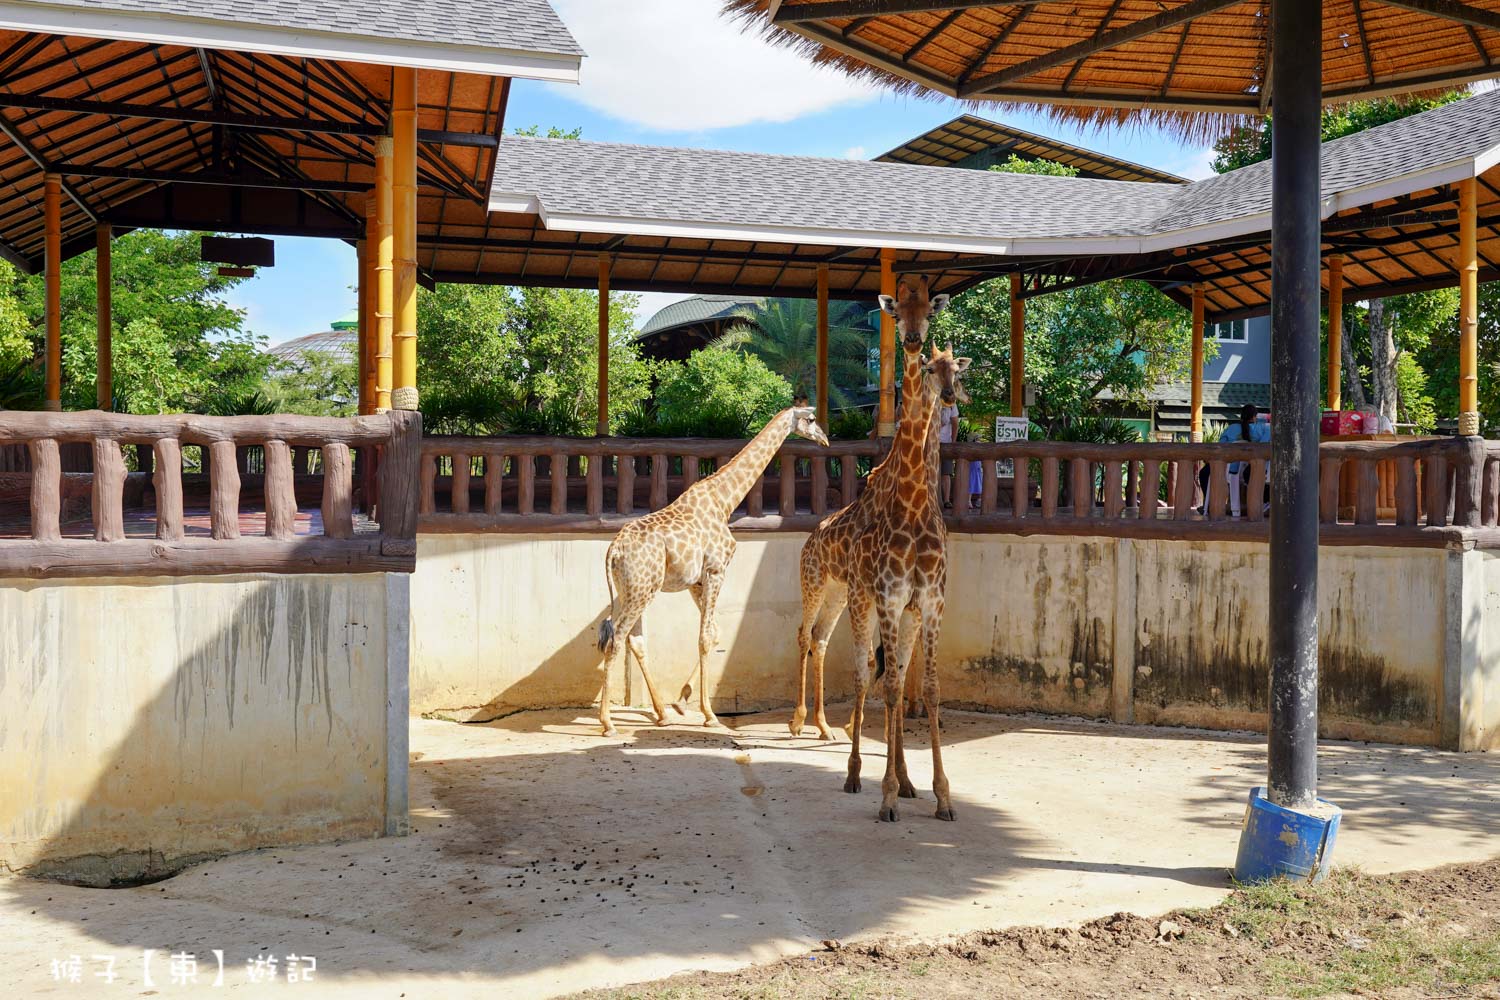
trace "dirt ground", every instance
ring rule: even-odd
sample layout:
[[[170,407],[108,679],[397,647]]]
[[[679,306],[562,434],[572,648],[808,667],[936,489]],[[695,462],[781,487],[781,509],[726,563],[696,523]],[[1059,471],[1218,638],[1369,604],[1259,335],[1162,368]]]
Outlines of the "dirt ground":
[[[1125,996],[1176,997],[1377,997],[1398,1000],[1500,997],[1500,860],[1385,876],[1338,870],[1322,887],[1298,888],[1283,884],[1236,891],[1221,905],[1149,918],[1123,912],[1073,928],[1028,927],[968,934],[938,946],[877,942],[846,946],[829,940],[821,950],[736,972],[686,975],[634,987],[577,994],[578,1000],[781,1000],[843,1000],[889,998],[1045,997],[1057,1000],[1092,1000]]]

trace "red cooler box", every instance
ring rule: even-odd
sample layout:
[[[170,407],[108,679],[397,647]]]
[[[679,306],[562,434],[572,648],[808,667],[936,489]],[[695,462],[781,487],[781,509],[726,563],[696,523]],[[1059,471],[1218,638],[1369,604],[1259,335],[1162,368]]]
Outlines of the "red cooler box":
[[[1331,410],[1322,412],[1320,431],[1322,436],[1359,435],[1376,433],[1378,428],[1378,417],[1374,410]]]

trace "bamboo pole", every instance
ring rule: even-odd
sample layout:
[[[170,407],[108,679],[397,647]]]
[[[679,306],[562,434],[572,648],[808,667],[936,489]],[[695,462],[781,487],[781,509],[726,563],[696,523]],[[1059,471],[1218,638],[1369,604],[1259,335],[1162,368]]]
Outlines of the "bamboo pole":
[[[1341,367],[1343,287],[1343,260],[1338,255],[1328,258],[1328,277],[1327,396],[1327,407],[1331,410],[1341,410]]]
[[[894,317],[882,310],[880,316],[879,358],[880,362],[879,380],[878,433],[879,437],[893,437],[895,432],[895,344],[896,326]],[[880,282],[881,294],[895,297],[897,290],[897,280],[894,272],[895,250],[883,247],[880,252]]]
[[[1460,338],[1459,433],[1466,436],[1480,433],[1477,397],[1477,284],[1478,271],[1477,248],[1477,195],[1475,179],[1471,178],[1459,182],[1459,237],[1458,258],[1460,297]]]
[[[391,404],[394,409],[418,410],[417,371],[417,343],[416,225],[417,205],[416,195],[417,175],[416,135],[417,82],[415,69],[399,67],[393,70],[393,106],[391,123],[394,148],[393,200],[394,204],[395,286],[394,372]]]
[[[375,259],[375,302],[376,334],[375,338],[376,374],[375,411],[381,413],[391,409],[393,378],[394,288],[394,216],[393,175],[393,139],[383,136],[377,138],[375,144],[377,233]]]
[[[1011,305],[1010,344],[1010,416],[1015,417],[1025,416],[1024,386],[1025,356],[1024,330],[1025,316],[1025,301],[1020,297],[1021,285],[1021,274],[1015,271],[1010,277]]]
[[[815,391],[817,423],[826,430],[828,423],[828,394],[829,390],[828,353],[829,318],[829,269],[827,264],[818,264],[817,269],[816,289],[817,303],[816,364]]]
[[[1191,394],[1190,439],[1194,442],[1203,441],[1203,385],[1204,363],[1204,324],[1205,302],[1202,283],[1193,285],[1192,298]]]
[[[108,411],[112,409],[112,305],[111,301],[112,261],[112,227],[107,223],[99,223],[96,228],[96,404],[98,409]]]
[[[379,237],[378,196],[372,192],[367,201],[365,239],[359,243],[359,324],[358,351],[360,380],[359,399],[359,412],[363,415],[375,414],[378,389],[377,366],[378,340],[377,298],[378,274],[377,268]]]
[[[61,194],[61,177],[50,173],[44,178],[45,268],[45,348],[46,355],[44,409],[54,411],[60,410],[61,347],[60,342]]]
[[[598,259],[598,311],[596,360],[597,368],[597,413],[596,434],[602,437],[609,435],[609,380],[608,375],[610,326],[609,305],[610,281],[612,260],[610,254],[599,254]]]

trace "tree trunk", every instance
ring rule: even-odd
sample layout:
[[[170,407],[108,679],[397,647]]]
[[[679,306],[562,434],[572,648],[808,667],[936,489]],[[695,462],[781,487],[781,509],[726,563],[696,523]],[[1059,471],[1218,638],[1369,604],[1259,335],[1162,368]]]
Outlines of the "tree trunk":
[[[1379,299],[1368,302],[1368,318],[1371,342],[1372,364],[1372,384],[1375,407],[1382,419],[1382,424],[1395,422],[1397,407],[1397,362],[1400,355],[1394,344],[1393,331],[1384,310],[1384,301]]]
[[[1351,338],[1346,335],[1341,339],[1342,372],[1345,383],[1342,402],[1346,409],[1363,409],[1366,405],[1366,398]]]

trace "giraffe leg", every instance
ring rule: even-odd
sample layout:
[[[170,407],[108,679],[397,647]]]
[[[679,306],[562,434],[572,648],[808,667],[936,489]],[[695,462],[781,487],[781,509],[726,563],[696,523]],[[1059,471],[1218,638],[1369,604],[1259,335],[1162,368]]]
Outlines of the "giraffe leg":
[[[627,643],[621,641],[620,631],[617,631],[604,648],[605,657],[600,696],[599,722],[602,728],[602,735],[610,738],[619,734],[613,725],[610,708],[610,679],[615,667],[617,658],[623,654]],[[630,631],[638,619],[638,614],[634,615],[626,610],[615,623],[618,630],[623,630],[624,636],[628,637]]]
[[[882,800],[878,815],[879,820],[893,822],[899,819],[898,801],[900,785],[897,769],[900,743],[902,682],[902,671],[898,663],[891,660],[891,652],[900,648],[900,613],[880,605],[878,612],[881,647],[887,660],[883,688],[885,704],[885,722],[887,754],[886,767],[881,786]]]
[[[940,692],[936,663],[936,652],[943,609],[943,599],[941,593],[924,608],[922,618],[922,641],[924,656],[922,691],[927,710],[933,761],[933,788],[937,801],[936,818],[951,822],[957,818],[951,802],[949,783],[941,759],[939,714]]]
[[[852,739],[844,792],[857,794],[861,789],[860,773],[861,769],[860,744],[866,693],[873,673],[874,657],[871,645],[871,625],[870,602],[866,592],[850,590],[849,601],[851,627],[854,637],[855,701],[850,722],[846,729]]]
[[[804,578],[802,594],[803,617],[798,632],[798,649],[799,661],[797,702],[789,728],[794,737],[800,736],[807,717],[806,686],[809,658],[812,646],[812,632],[821,608],[823,597],[822,593],[809,587],[808,581]]]
[[[830,637],[848,598],[836,599],[825,605],[815,627],[812,645],[812,660],[814,679],[815,712],[814,719],[821,740],[832,741],[833,737],[828,725],[825,711],[824,668],[826,653]]]
[[[905,694],[910,688],[911,663],[919,631],[919,625],[915,607],[909,606],[902,612],[899,622],[900,646],[896,662],[902,681],[903,698],[900,703],[900,723],[895,730],[895,742],[889,751],[895,756],[900,798],[917,798],[917,793],[908,775],[904,751],[905,723],[908,711],[908,701]]]
[[[716,603],[724,578],[722,569],[716,571],[706,572],[703,581],[692,589],[693,595],[699,606],[701,615],[699,645],[698,681],[700,709],[704,717],[704,727],[715,727],[721,724],[712,711],[706,685],[706,661],[718,639],[718,632],[716,620]],[[688,689],[684,688],[684,700]]]
[[[664,705],[656,685],[648,669],[645,656],[646,646],[645,636],[632,633],[626,635],[627,654],[634,657],[644,679],[653,708],[658,726],[666,726],[668,722]]]

